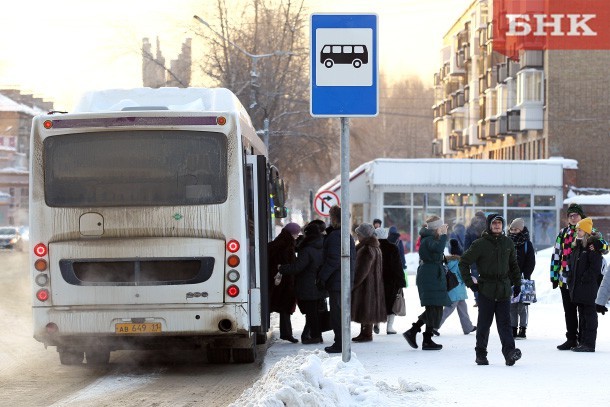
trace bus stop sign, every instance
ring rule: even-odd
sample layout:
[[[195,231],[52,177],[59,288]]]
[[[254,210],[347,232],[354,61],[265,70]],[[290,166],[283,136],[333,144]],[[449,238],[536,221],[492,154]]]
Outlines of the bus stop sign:
[[[310,114],[315,117],[369,117],[378,115],[378,37],[377,32],[378,18],[377,14],[337,14],[315,13],[311,15],[310,53],[310,90]]]

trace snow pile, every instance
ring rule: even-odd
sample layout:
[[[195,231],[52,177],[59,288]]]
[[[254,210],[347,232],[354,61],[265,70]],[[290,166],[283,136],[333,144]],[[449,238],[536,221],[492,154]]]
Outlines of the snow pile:
[[[237,407],[262,407],[288,406],[301,407],[352,406],[404,405],[409,399],[409,393],[435,390],[431,387],[417,383],[409,383],[400,378],[398,386],[392,386],[384,381],[374,382],[354,353],[349,363],[344,363],[340,356],[330,356],[322,350],[309,351],[300,350],[298,354],[284,357],[237,400],[230,406]]]

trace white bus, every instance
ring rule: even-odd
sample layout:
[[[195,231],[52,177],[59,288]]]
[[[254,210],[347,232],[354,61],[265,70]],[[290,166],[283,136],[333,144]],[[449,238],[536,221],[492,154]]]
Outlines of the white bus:
[[[273,217],[285,217],[283,182],[276,168],[268,163],[266,149],[239,100],[228,89],[178,88],[142,89],[88,92],[72,113],[42,115],[34,118],[31,137],[30,212],[32,295],[34,338],[48,346],[56,346],[62,364],[98,364],[106,364],[112,350],[170,348],[205,349],[211,363],[250,363],[256,359],[256,343],[265,340],[269,328],[267,254]]]

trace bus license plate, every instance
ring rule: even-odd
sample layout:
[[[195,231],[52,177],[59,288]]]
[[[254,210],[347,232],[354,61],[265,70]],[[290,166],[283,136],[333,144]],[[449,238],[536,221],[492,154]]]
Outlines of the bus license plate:
[[[162,328],[160,323],[116,323],[115,326],[115,333],[120,334],[137,334],[158,333],[162,332]]]

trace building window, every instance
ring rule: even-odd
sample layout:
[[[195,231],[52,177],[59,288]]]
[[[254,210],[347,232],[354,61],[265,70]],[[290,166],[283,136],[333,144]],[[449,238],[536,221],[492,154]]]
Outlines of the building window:
[[[384,206],[407,206],[411,204],[411,193],[384,193]]]
[[[546,207],[555,207],[555,198],[557,198],[553,195],[538,195],[534,196],[534,206],[539,207],[539,206]]]

